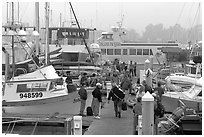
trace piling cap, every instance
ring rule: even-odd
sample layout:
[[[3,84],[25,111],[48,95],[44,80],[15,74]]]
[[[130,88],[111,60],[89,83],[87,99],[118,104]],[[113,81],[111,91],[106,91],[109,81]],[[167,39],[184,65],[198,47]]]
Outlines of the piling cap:
[[[147,91],[145,95],[142,97],[142,101],[154,101],[154,97]]]
[[[82,116],[74,116],[73,118],[74,120],[78,120],[78,121],[82,120]]]
[[[148,59],[144,62],[146,63],[150,63],[150,61]]]

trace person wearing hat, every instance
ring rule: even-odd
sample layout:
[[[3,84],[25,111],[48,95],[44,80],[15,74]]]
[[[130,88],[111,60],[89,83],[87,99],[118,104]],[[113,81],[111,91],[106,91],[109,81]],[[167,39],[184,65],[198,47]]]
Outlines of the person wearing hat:
[[[91,106],[93,111],[94,118],[99,119],[100,119],[99,113],[100,103],[102,102],[102,98],[101,91],[100,91],[102,87],[102,84],[98,83],[97,82],[96,87],[92,93],[93,97]]]

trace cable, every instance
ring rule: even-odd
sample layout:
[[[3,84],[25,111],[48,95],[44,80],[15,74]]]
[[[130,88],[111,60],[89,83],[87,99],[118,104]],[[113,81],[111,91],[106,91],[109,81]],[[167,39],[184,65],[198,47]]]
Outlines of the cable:
[[[80,32],[80,36],[82,36],[82,38],[86,47],[87,50],[90,56],[90,58],[93,64],[94,64],[93,58],[90,51],[89,47],[88,47],[86,42],[84,38],[81,34]],[[69,3],[75,18],[76,22],[78,26],[79,30],[81,30],[79,23],[77,19],[74,11],[72,5],[70,1]]]

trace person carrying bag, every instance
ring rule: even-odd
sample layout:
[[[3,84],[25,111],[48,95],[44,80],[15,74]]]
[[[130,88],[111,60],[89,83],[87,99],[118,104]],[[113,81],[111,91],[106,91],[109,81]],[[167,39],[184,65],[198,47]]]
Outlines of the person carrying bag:
[[[124,101],[125,93],[118,87],[116,83],[113,83],[113,87],[110,92],[108,98],[108,102],[109,104],[109,100],[112,98],[113,103],[114,101],[114,105],[115,117],[117,117],[121,118],[121,109],[122,111],[125,107],[124,106]],[[126,109],[127,111],[127,108]]]

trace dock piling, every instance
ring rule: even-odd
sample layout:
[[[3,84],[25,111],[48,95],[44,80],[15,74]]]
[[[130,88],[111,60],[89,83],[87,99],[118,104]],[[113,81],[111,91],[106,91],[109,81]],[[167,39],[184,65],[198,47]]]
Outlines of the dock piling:
[[[145,95],[142,98],[142,135],[153,135],[154,133],[154,97],[147,91]]]

